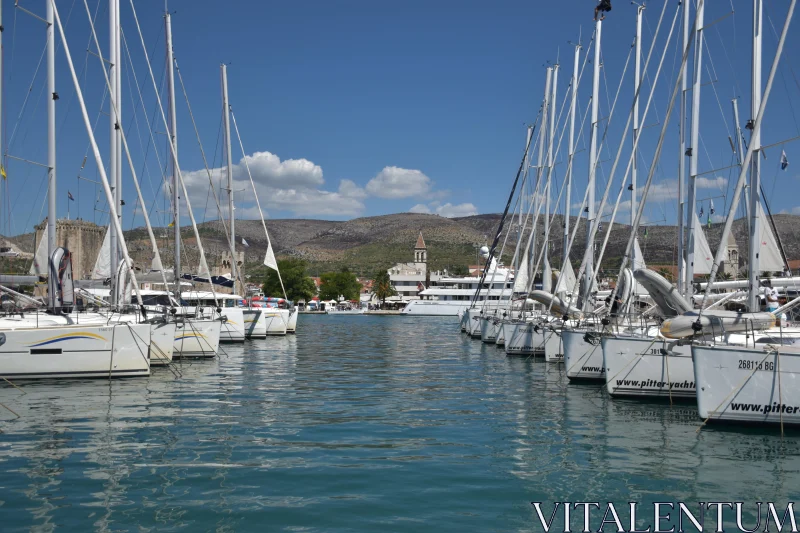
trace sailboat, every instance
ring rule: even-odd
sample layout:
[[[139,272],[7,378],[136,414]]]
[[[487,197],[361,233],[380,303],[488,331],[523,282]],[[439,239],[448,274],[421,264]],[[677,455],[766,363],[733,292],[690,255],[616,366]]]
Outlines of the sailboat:
[[[149,355],[151,336],[151,325],[144,323],[120,323],[61,325],[70,320],[63,313],[70,312],[75,302],[71,255],[67,249],[56,247],[56,205],[54,199],[56,190],[55,127],[55,101],[48,98],[48,163],[50,176],[48,193],[50,197],[47,226],[48,302],[48,314],[36,313],[32,316],[0,318],[0,375],[8,379],[30,379],[84,377],[129,377],[150,375]],[[55,28],[58,28],[103,186],[116,230],[120,230],[117,214],[109,184],[89,120],[86,108],[56,6],[52,1],[47,3],[47,69],[48,91],[55,93]],[[122,237],[121,246],[126,265],[132,265]],[[42,258],[38,252],[34,268],[41,269]],[[13,282],[13,276],[4,276]]]
[[[692,348],[699,414],[704,420],[740,421],[768,424],[800,424],[800,390],[793,386],[800,375],[800,328],[786,327],[782,325],[776,328],[749,330],[750,342],[745,346],[737,346],[728,339],[742,334],[725,335],[724,342],[694,342]],[[766,86],[762,96],[761,73],[761,50],[762,0],[754,0],[753,79],[752,123],[751,138],[734,194],[732,207],[738,204],[748,166],[750,171],[750,212],[749,289],[748,302],[751,313],[755,314],[759,302],[758,283],[760,272],[761,225],[760,194],[761,124],[797,1],[790,4]],[[800,304],[800,297],[768,314],[776,318],[792,307]],[[732,229],[733,215],[732,210],[727,217],[723,232],[723,240]],[[721,257],[718,252],[707,290],[711,289]]]

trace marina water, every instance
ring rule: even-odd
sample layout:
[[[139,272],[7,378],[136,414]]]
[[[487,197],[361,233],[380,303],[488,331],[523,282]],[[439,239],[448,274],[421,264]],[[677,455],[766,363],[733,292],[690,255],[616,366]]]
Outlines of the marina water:
[[[3,531],[97,530],[102,531],[421,531],[541,531],[530,501],[614,502],[627,509],[627,502],[684,501],[771,501],[784,503],[800,496],[800,434],[764,428],[700,427],[695,405],[610,400],[601,385],[570,385],[559,367],[533,359],[506,357],[502,350],[461,336],[454,317],[435,319],[396,317],[303,315],[296,335],[230,346],[218,360],[179,363],[180,378],[160,368],[148,379],[20,384],[25,394],[5,383],[0,390],[0,401],[21,416],[0,408],[0,516]]]

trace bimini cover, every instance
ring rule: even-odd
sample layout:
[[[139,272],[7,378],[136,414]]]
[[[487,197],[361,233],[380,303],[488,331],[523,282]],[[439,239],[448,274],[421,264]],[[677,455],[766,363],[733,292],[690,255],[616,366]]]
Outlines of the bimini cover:
[[[686,300],[669,281],[659,274],[649,269],[641,269],[634,271],[633,275],[636,280],[648,293],[666,317],[674,317],[692,311],[693,307]]]
[[[559,297],[544,291],[538,290],[534,290],[528,296],[528,298],[549,307],[553,303],[551,308],[553,312],[563,315],[567,314],[574,317],[578,317],[582,314],[581,310],[573,306],[569,306],[565,303]]]
[[[723,333],[739,332],[744,331],[762,330],[774,327],[776,320],[775,316],[768,312],[750,313],[740,313],[733,311],[711,309],[704,312],[700,318],[701,332],[705,335],[719,335]],[[665,338],[677,339],[689,337],[695,334],[693,326],[698,320],[699,313],[695,310],[667,320],[662,325],[660,332]]]

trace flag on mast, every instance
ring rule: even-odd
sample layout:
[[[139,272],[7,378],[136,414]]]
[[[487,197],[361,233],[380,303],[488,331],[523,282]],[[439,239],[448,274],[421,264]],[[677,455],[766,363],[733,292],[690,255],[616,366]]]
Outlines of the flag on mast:
[[[712,216],[715,212],[714,204],[713,203],[713,199],[711,199],[710,202],[710,213]]]
[[[245,247],[249,247],[249,245],[245,239],[246,238],[242,238],[242,243]]]
[[[75,199],[71,193],[72,192],[68,191],[68,199],[71,201],[75,201]]]
[[[704,209],[702,205],[701,206],[700,212],[699,214],[699,218],[702,218],[704,214]]]
[[[785,151],[782,151],[781,160],[781,170],[786,170],[789,164]]]

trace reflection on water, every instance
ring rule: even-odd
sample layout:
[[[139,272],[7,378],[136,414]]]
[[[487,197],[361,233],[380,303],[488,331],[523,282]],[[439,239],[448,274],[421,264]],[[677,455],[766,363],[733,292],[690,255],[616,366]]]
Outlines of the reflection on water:
[[[0,388],[0,401],[21,415],[0,411],[0,514],[4,531],[68,529],[109,531],[244,530],[284,529],[351,530],[537,530],[528,501],[775,501],[796,499],[800,480],[800,436],[762,429],[698,428],[700,423],[693,405],[610,400],[600,385],[571,385],[556,367],[530,358],[507,358],[502,350],[460,336],[455,320],[396,317],[332,317],[303,315],[297,335],[225,347],[228,353],[213,361],[182,362],[178,378],[162,368],[148,379],[22,384],[24,393],[7,385]]]

